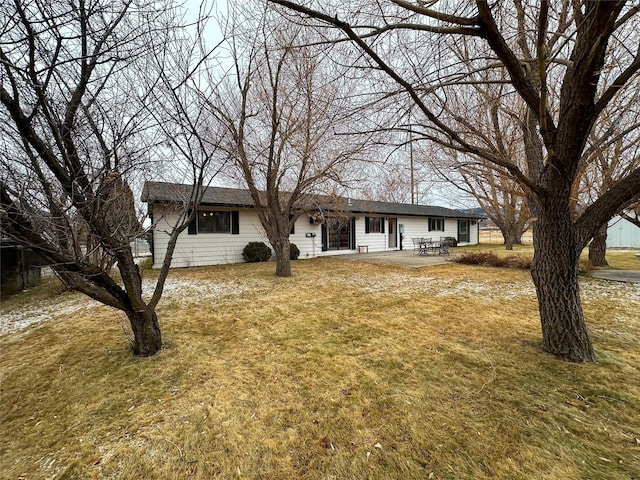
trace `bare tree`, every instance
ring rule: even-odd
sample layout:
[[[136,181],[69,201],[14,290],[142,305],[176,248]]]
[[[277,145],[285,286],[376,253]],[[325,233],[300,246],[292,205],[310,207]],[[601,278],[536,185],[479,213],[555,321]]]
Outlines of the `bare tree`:
[[[503,237],[503,242],[507,250],[512,250],[514,245],[521,244],[523,235],[531,226],[531,216],[528,209],[525,195],[519,183],[504,169],[500,169],[481,158],[467,157],[463,159],[455,152],[450,152],[446,156],[445,165],[435,165],[435,170],[451,184],[475,199],[486,215],[499,229]],[[449,167],[452,171],[444,170]]]
[[[629,92],[631,96],[618,98],[602,113],[600,121],[594,128],[588,139],[588,144],[583,155],[583,161],[579,169],[578,179],[574,184],[574,190],[572,197],[575,201],[575,206],[571,208],[577,215],[612,187],[621,179],[640,166],[640,157],[638,153],[640,145],[640,113],[637,108],[639,99],[637,92]],[[589,262],[595,266],[607,266],[606,251],[608,218],[589,242]]]
[[[479,81],[457,85],[455,95],[449,97],[441,106],[451,118],[458,116],[458,122],[469,132],[474,132],[476,143],[488,149],[496,151],[526,172],[524,131],[520,127],[521,119],[526,117],[527,107],[523,100],[508,94],[510,86],[490,69],[473,72],[476,64],[470,59],[469,40],[464,38],[453,47],[456,60],[467,67],[469,75],[474,74]],[[640,160],[635,155],[638,139],[638,93],[632,90],[616,98],[604,111],[590,136],[580,164],[570,207],[575,216],[628,173],[637,167]],[[508,170],[481,157],[449,151],[447,155],[431,155],[431,165],[452,183],[475,197],[480,205],[501,230],[507,250],[511,248],[528,228],[531,219],[526,200],[526,193],[518,181],[512,177]],[[592,265],[605,266],[607,224],[603,224],[589,244],[589,256]],[[443,157],[454,158],[443,166],[450,171],[443,175],[442,166],[432,161]],[[476,102],[469,102],[469,90],[475,94]],[[468,104],[479,104],[485,108],[467,108]],[[603,71],[602,76],[613,75],[611,71]],[[548,47],[553,50],[553,42],[559,41],[558,36]],[[550,85],[549,89],[557,89],[558,85]],[[413,135],[420,136],[419,130]],[[461,106],[455,103],[462,100]],[[466,115],[460,116],[462,110]]]
[[[358,189],[360,198],[378,201],[401,203],[421,203],[425,202],[424,195],[416,195],[414,190],[413,200],[410,187],[412,182],[411,173],[404,162],[387,162],[375,168],[372,168],[364,181],[362,186]],[[415,176],[413,182],[415,186]]]
[[[640,228],[640,201],[630,206],[619,214],[624,219]]]
[[[424,116],[425,137],[447,148],[478,157],[507,170],[526,192],[528,207],[535,220],[533,224],[535,254],[532,269],[532,277],[536,287],[545,351],[571,361],[594,361],[594,352],[587,330],[579,292],[578,271],[580,253],[601,226],[622,207],[640,196],[640,169],[634,168],[596,199],[576,217],[571,210],[572,194],[589,136],[607,106],[637,84],[640,59],[638,38],[640,6],[622,1],[608,2],[572,1],[531,3],[518,0],[490,3],[486,1],[464,2],[433,1],[428,3],[397,0],[387,3],[350,5],[339,8],[324,4],[321,11],[287,0],[271,0],[301,15],[291,14],[293,21],[304,22],[307,17],[333,27],[335,42],[347,39],[366,55],[367,63],[387,76]],[[487,81],[486,76],[473,73],[493,71],[494,80],[512,87],[504,94],[519,97],[528,108],[520,123],[526,170],[478,138],[479,132],[468,129],[465,117],[469,110],[486,107],[472,95],[455,105],[467,105],[464,109],[448,114],[441,106],[453,97],[466,93],[460,86]],[[452,50],[461,37],[469,40],[471,68],[453,60]]]
[[[246,10],[237,13],[230,46],[233,68],[217,95],[207,97],[210,111],[228,133],[225,149],[251,194],[258,216],[275,254],[277,276],[286,277],[291,276],[290,245],[289,236],[295,222],[301,214],[316,209],[315,199],[317,194],[325,194],[346,185],[352,172],[347,168],[355,159],[363,157],[365,141],[347,133],[348,122],[355,118],[344,73],[328,62],[321,61],[327,54],[326,48],[294,45],[311,43],[299,32],[280,22],[268,9],[256,17]]]
[[[180,95],[193,71],[177,61],[195,52],[174,19],[181,13],[166,2],[110,2],[102,0],[70,0],[55,2],[16,0],[0,12],[0,60],[2,64],[0,95],[2,122],[2,171],[0,183],[2,233],[38,253],[67,285],[126,314],[132,330],[131,347],[134,355],[153,355],[163,346],[156,312],[174,249],[169,247],[153,293],[144,293],[141,274],[129,243],[144,232],[129,183],[139,182],[146,173],[160,170],[154,158],[172,145],[190,145],[200,124],[194,116],[194,103]],[[215,147],[198,143],[198,151],[171,155],[175,159],[183,159],[195,184],[190,194],[176,200],[184,209],[169,234],[171,247],[194,215],[190,209],[198,200]],[[169,104],[180,110],[169,118],[159,110]]]
[[[451,117],[456,119],[466,131],[474,137],[474,142],[489,150],[498,152],[502,158],[507,159],[521,170],[527,171],[523,141],[523,132],[519,125],[526,112],[526,107],[521,99],[508,94],[510,87],[490,69],[478,72],[470,56],[469,42],[465,38],[453,47],[456,60],[468,70],[467,75],[475,75],[478,81],[458,85],[454,96],[450,96],[440,107]],[[427,156],[431,168],[452,185],[474,197],[487,216],[501,230],[506,250],[513,250],[513,245],[522,243],[522,236],[530,227],[531,215],[528,209],[525,192],[519,181],[504,166],[493,163],[482,156],[446,148],[443,152]],[[421,125],[416,125],[414,136],[420,139],[424,130]],[[469,108],[476,103],[485,108]],[[437,144],[429,142],[432,149],[439,148]]]

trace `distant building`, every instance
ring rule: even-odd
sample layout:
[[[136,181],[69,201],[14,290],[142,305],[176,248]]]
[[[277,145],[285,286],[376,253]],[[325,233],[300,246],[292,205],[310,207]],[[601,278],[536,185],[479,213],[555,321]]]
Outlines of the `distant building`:
[[[609,221],[607,233],[607,248],[640,248],[640,227],[619,216],[617,216]]]
[[[36,284],[40,278],[41,274],[41,262],[38,256],[28,249],[3,238],[0,242],[0,290],[3,296],[25,289]]]

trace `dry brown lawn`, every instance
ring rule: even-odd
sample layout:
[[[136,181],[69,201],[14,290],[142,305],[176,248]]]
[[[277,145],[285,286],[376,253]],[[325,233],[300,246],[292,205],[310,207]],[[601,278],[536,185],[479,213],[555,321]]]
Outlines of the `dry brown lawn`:
[[[492,229],[484,228],[480,230],[480,242],[483,244],[503,244],[504,240],[502,234],[498,228]],[[524,244],[531,245],[533,240],[532,236],[532,232],[529,230],[522,235],[522,241]]]
[[[581,366],[556,360],[539,349],[540,330],[533,287],[527,271],[455,265],[411,268],[326,258],[294,262],[293,278],[275,279],[273,264],[249,264],[174,270],[159,310],[165,346],[159,355],[143,359],[131,357],[124,338],[120,313],[82,299],[77,293],[57,293],[53,301],[40,291],[26,308],[30,293],[5,305],[3,315],[20,317],[22,309],[50,309],[50,320],[1,336],[0,477],[4,479],[215,479],[623,479],[640,478],[640,285],[611,283],[584,277],[582,284],[585,308],[599,363]]]

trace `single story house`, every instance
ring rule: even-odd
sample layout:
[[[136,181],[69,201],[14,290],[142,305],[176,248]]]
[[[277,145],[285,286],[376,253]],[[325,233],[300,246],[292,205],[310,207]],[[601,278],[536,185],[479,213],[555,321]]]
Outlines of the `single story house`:
[[[640,248],[640,227],[620,216],[616,216],[608,222],[607,237],[607,248]]]
[[[348,253],[414,249],[412,237],[432,237],[435,241],[441,237],[454,237],[460,245],[478,244],[480,215],[436,206],[417,205],[328,197],[315,197],[314,208],[297,218],[289,239],[300,249],[300,259]],[[258,241],[268,242],[248,190],[213,187],[206,187],[195,220],[179,236],[171,265],[176,267],[199,266],[243,262],[242,251],[249,242]],[[179,213],[176,200],[188,197],[191,186],[171,183],[146,182],[141,199],[148,204],[148,213],[153,225],[152,240],[153,266],[159,267],[167,248],[168,236],[167,232],[176,221]]]

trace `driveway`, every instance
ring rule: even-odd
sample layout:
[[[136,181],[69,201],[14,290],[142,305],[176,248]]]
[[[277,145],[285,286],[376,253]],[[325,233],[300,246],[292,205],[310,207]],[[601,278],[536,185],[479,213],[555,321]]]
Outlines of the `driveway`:
[[[601,279],[613,281],[633,283],[640,283],[640,270],[619,270],[612,269],[608,270],[596,270],[591,272],[591,276]]]

